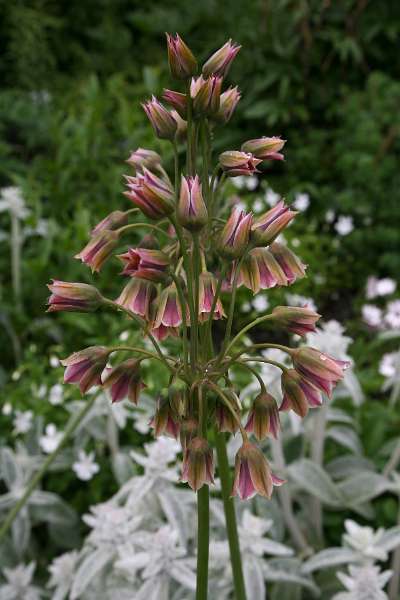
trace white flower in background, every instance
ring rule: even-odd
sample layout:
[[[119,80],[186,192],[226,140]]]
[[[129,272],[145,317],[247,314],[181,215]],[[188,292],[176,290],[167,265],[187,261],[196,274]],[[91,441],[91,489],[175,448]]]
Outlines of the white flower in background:
[[[362,308],[362,318],[369,326],[374,327],[380,327],[382,324],[383,315],[382,310],[378,307],[374,305],[369,304],[365,304]]]
[[[273,206],[279,201],[280,197],[280,195],[270,188],[268,188],[265,193],[265,200],[268,205],[272,207]]]
[[[383,296],[392,294],[396,289],[397,286],[395,281],[391,278],[387,278],[379,279],[373,276],[370,276],[367,281],[366,291],[366,295],[367,299],[372,299],[378,296]]]
[[[346,236],[352,232],[354,228],[353,219],[351,216],[348,216],[340,215],[334,227],[337,233],[342,236]]]
[[[14,435],[23,434],[27,433],[31,429],[33,422],[33,413],[31,410],[23,411],[16,410],[15,415],[13,421],[14,430],[13,431]]]
[[[395,329],[400,328],[400,300],[395,300],[388,303],[386,312],[384,318],[385,322],[390,328]]]
[[[119,336],[119,340],[124,342],[128,340],[129,338],[129,331],[125,330],[126,331],[121,332]]]
[[[293,206],[296,210],[301,211],[306,211],[310,204],[310,198],[308,194],[306,193],[299,193],[295,195],[295,200],[294,198]]]
[[[63,386],[60,384],[56,384],[50,388],[49,395],[49,400],[50,404],[55,405],[53,406],[62,404],[63,400]]]
[[[96,474],[99,472],[99,465],[95,461],[95,453],[91,452],[87,454],[84,450],[80,450],[78,454],[78,460],[72,464],[72,470],[76,473],[77,477],[83,481],[87,481],[91,479]]]
[[[379,542],[381,541],[385,531],[384,529],[379,529],[375,531],[370,527],[358,525],[355,521],[348,519],[345,522],[345,526],[346,532],[343,536],[343,541],[346,545],[355,550],[364,558],[373,560],[371,562],[387,560],[388,554],[383,548],[379,547]]]
[[[6,416],[8,416],[12,414],[12,406],[10,402],[6,402],[2,407],[2,414]]]
[[[258,183],[258,179],[257,177],[253,175],[254,176],[240,176],[232,178],[232,182],[237,189],[242,190],[246,189],[250,191],[252,191],[257,187]]]
[[[268,300],[265,296],[261,295],[257,295],[252,301],[252,305],[255,310],[259,312],[263,312],[266,311],[269,306],[269,304]]]
[[[151,419],[154,414],[155,403],[153,398],[146,394],[142,394],[140,402],[132,413],[132,417],[134,425],[134,429],[145,436],[150,430],[150,423]]]
[[[58,431],[56,425],[51,423],[46,426],[45,431],[45,435],[42,435],[39,439],[39,443],[41,448],[45,453],[49,454],[53,452],[57,447],[62,437],[63,433]]]
[[[351,337],[344,335],[345,328],[337,320],[330,320],[317,328],[317,332],[307,333],[306,340],[307,345],[314,347],[323,352],[330,354],[341,360],[352,360],[348,353],[348,347],[353,341]]]
[[[177,466],[169,467],[170,463],[174,462],[181,448],[179,443],[173,439],[162,436],[155,441],[143,445],[147,455],[141,454],[131,449],[130,455],[136,463],[143,467],[146,479],[154,481],[161,479],[173,482],[178,480]]]
[[[87,539],[90,544],[100,548],[102,546],[116,548],[127,543],[134,538],[134,535],[142,521],[142,516],[136,514],[136,511],[126,507],[114,505],[112,498],[110,501],[90,507],[90,512],[82,517],[83,520],[92,530]]]
[[[36,394],[39,399],[44,399],[47,393],[47,387],[45,384],[41,384],[38,389],[37,388]]]
[[[293,306],[298,306],[302,307],[306,306],[313,311],[317,311],[317,308],[315,302],[312,298],[307,297],[297,294],[291,294],[289,293],[285,295],[288,305]]]
[[[301,242],[298,238],[293,238],[291,241],[292,246],[296,248],[298,248],[300,246]]]
[[[339,593],[334,596],[332,600],[388,600],[388,596],[383,589],[392,576],[392,571],[387,571],[381,572],[379,567],[369,565],[364,567],[349,566],[349,574],[338,572],[337,576],[348,591]]]
[[[21,189],[18,187],[7,187],[0,190],[0,212],[8,211],[19,219],[24,220],[29,216],[30,212],[27,208],[23,197]]]
[[[385,377],[388,378],[394,377],[396,373],[396,363],[399,358],[399,352],[393,352],[391,353],[387,353],[383,355],[379,364],[379,373]]]
[[[59,358],[53,355],[53,356],[50,357],[49,362],[49,363],[52,368],[56,368],[56,367],[60,366],[60,362]]]
[[[258,184],[258,177],[254,175],[246,177],[245,178],[245,185],[246,189],[250,191],[254,191],[257,188]]]
[[[252,306],[250,302],[244,302],[241,307],[244,312],[249,312],[251,310]]]
[[[334,211],[331,209],[329,209],[325,214],[325,221],[328,223],[332,223],[335,219],[336,216]]]
[[[72,586],[79,555],[79,554],[76,550],[62,554],[62,555],[53,560],[49,566],[50,578],[47,585],[48,588],[55,588],[52,595],[53,600],[63,600],[68,598],[69,592]]]
[[[44,219],[38,219],[36,224],[34,227],[28,226],[23,229],[23,234],[25,238],[32,236],[37,235],[46,239],[49,235],[49,221]]]
[[[17,370],[15,370],[12,374],[11,378],[12,378],[13,381],[17,381],[19,380],[21,376],[21,372]]]
[[[245,188],[245,183],[246,177],[242,176],[237,176],[239,177],[235,177],[231,180],[233,184],[237,189],[241,190]]]
[[[237,200],[236,202],[235,200],[235,208],[239,209],[243,211],[247,211],[247,206],[245,202],[241,200]],[[237,198],[236,196],[235,199]]]
[[[265,554],[269,554],[277,556],[289,556],[293,555],[293,550],[287,546],[281,544],[265,537],[265,535],[271,528],[273,524],[272,520],[268,519],[264,519],[254,515],[247,509],[243,511],[242,518],[238,528],[241,550],[244,555],[253,554],[261,557]]]
[[[264,210],[265,210],[265,204],[262,198],[256,198],[256,199],[252,204],[252,210],[254,213],[258,213]]]
[[[6,583],[0,585],[0,600],[39,600],[43,595],[43,591],[32,583],[33,576],[36,566],[37,565],[33,562],[28,565],[21,564],[16,566],[15,568],[5,568],[2,570]]]

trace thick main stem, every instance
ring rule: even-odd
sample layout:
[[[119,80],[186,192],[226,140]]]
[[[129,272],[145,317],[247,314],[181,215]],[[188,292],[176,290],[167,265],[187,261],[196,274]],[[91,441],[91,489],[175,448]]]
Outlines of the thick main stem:
[[[230,473],[224,432],[216,434],[216,447],[218,462],[218,468],[221,484],[224,509],[232,570],[235,595],[236,600],[246,600],[246,594],[242,567],[239,538],[237,530],[236,516],[233,499],[230,496],[232,483]]]
[[[197,547],[197,569],[196,592],[196,600],[207,600],[208,594],[208,578],[209,556],[209,486],[205,484],[197,491],[197,522],[198,526]],[[202,392],[201,386],[198,391],[199,413],[199,427],[202,436],[206,439],[207,435],[207,412],[206,399]]]
[[[96,395],[92,395],[82,409],[70,420],[58,445],[54,452],[47,457],[42,466],[32,478],[27,487],[24,493],[8,514],[0,530],[0,540],[5,536],[17,516],[28,500],[35,488],[59,454],[62,449],[68,441],[79,424],[93,405],[97,397]]]

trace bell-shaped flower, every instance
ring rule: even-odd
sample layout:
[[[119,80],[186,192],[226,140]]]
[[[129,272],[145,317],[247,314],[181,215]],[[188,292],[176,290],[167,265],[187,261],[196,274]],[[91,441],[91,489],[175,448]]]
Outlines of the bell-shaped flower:
[[[153,94],[152,99],[142,104],[142,106],[150,122],[157,137],[161,139],[166,139],[172,141],[174,140],[177,128],[177,125],[175,120],[168,110],[160,103]]]
[[[202,189],[198,175],[194,177],[186,177],[182,176],[181,181],[180,195],[177,210],[177,216],[178,220],[182,226],[190,231],[195,232],[200,231],[208,221],[208,215],[206,206],[203,198]]]
[[[220,95],[220,106],[218,112],[216,116],[216,120],[226,124],[231,118],[241,97],[240,93],[237,86],[231,87]]]
[[[52,283],[47,286],[51,292],[48,302],[48,307],[47,312],[65,311],[82,312],[94,312],[100,307],[103,301],[103,297],[100,293],[94,286],[82,283],[73,283],[56,280],[52,280]]]
[[[201,76],[192,80],[190,88],[190,93],[192,100],[194,114],[197,116],[208,116],[212,117],[217,114],[220,106],[220,98],[221,94],[222,78],[214,75],[213,75],[205,79]]]
[[[164,88],[162,96],[165,101],[179,114],[181,118],[186,119],[187,117],[187,95],[173,90],[165,89]]]
[[[218,250],[223,257],[231,260],[241,257],[246,249],[248,244],[251,226],[253,217],[251,213],[247,214],[243,211],[236,207],[235,206],[230,216],[220,235],[218,243]]]
[[[141,170],[144,168],[150,169],[158,168],[161,164],[161,157],[157,152],[139,147],[136,151],[132,152],[126,162],[135,168]]]
[[[124,288],[119,296],[116,300],[116,303],[124,307],[148,321],[150,318],[150,312],[151,304],[156,295],[156,290],[152,282],[136,278],[132,278]]]
[[[239,397],[232,388],[224,388],[223,391],[224,395],[229,399],[232,410],[231,410],[223,403],[217,400],[216,409],[216,424],[219,432],[228,432],[234,435],[237,431],[239,427],[240,419],[241,403]]]
[[[317,388],[325,393],[330,397],[333,389],[336,385],[344,376],[344,372],[351,364],[347,361],[338,360],[315,348],[305,347],[301,347],[291,351],[291,356],[295,368],[301,376]]]
[[[117,210],[112,212],[96,225],[92,231],[91,236],[95,236],[104,230],[114,230],[127,224],[128,220],[128,216],[126,212]]]
[[[173,212],[175,207],[174,202],[174,190],[170,182],[155,175],[145,167],[143,167],[143,173],[139,173],[136,177],[126,176],[125,177],[127,183],[128,191],[124,191],[124,195],[149,218],[156,220],[167,216]]]
[[[217,286],[217,282],[216,279],[212,273],[205,271],[200,274],[199,281],[199,320],[202,322],[208,320],[213,304]],[[218,297],[214,310],[213,319],[220,319],[226,317],[221,300]]]
[[[101,346],[92,346],[80,351],[76,352],[67,358],[60,361],[62,365],[67,367],[64,374],[64,383],[74,383],[79,384],[81,393],[85,393],[92,387],[96,385],[101,385],[101,375],[105,368],[108,358],[110,352],[108,348]]]
[[[255,248],[249,252],[242,263],[239,278],[239,285],[243,285],[257,294],[262,289],[269,289],[278,286],[287,286],[287,279],[282,269],[277,261],[269,250],[265,248]]]
[[[182,482],[187,482],[194,491],[198,491],[204,484],[214,484],[214,466],[213,453],[207,441],[203,438],[199,437],[194,437],[187,447],[184,456],[182,468]]]
[[[111,369],[106,369],[106,373],[102,381],[104,388],[110,388],[112,401],[114,403],[119,402],[127,397],[133,404],[137,405],[140,391],[147,386],[141,381],[140,366],[140,361],[136,359],[127,359]]]
[[[267,498],[271,497],[274,485],[277,486],[281,485],[285,482],[272,474],[269,464],[259,448],[250,442],[244,441],[235,458],[235,470],[232,496],[238,496],[243,500],[251,498],[257,494]]]
[[[303,264],[299,258],[285,245],[274,241],[270,246],[269,249],[285,274],[288,284],[292,284],[297,279],[305,277],[305,274],[307,266]]]
[[[170,403],[169,399],[161,396],[158,397],[156,411],[150,422],[150,426],[154,429],[154,434],[156,438],[162,435],[176,439],[178,438],[180,430],[180,424],[178,416]]]
[[[239,151],[226,151],[219,155],[219,163],[224,172],[230,177],[243,176],[249,176],[259,172],[256,167],[261,161],[253,156],[252,154]]]
[[[155,316],[152,328],[152,332],[157,338],[162,340],[169,335],[178,335],[178,328],[182,325],[183,319],[181,307],[175,283],[173,283],[161,292],[155,304]],[[187,323],[189,322],[188,313],[187,305],[185,318]]]
[[[180,442],[184,453],[193,438],[196,437],[198,430],[198,421],[192,417],[188,417],[181,420],[180,427]]]
[[[321,406],[322,402],[321,394],[319,390],[306,380],[294,369],[288,369],[282,374],[281,383],[283,396],[283,400],[279,410],[284,411],[293,410],[299,416],[303,418],[307,415],[309,408],[315,408]]]
[[[75,255],[75,258],[79,259],[84,263],[91,267],[92,272],[100,271],[101,267],[110,256],[116,247],[118,242],[119,236],[116,231],[102,230],[89,241],[82,251]]]
[[[150,281],[156,283],[165,282],[168,277],[168,270],[170,261],[167,255],[163,252],[158,250],[145,248],[130,248],[127,252],[117,256],[124,264],[123,274],[133,277]]]
[[[167,41],[168,60],[171,74],[176,80],[184,80],[193,76],[197,70],[197,62],[193,54],[189,48],[178,34],[173,35],[166,33]]]
[[[287,140],[283,140],[279,137],[261,137],[263,138],[253,139],[246,142],[241,147],[242,151],[251,153],[258,158],[262,160],[283,160],[284,156],[280,153]]]
[[[253,223],[251,233],[251,239],[259,246],[266,246],[272,243],[291,221],[296,216],[297,212],[290,209],[282,199],[272,208],[264,214],[256,218]]]
[[[232,62],[241,48],[241,46],[234,43],[230,39],[210,57],[202,67],[202,74],[207,77],[213,74],[225,77],[230,67]]]
[[[272,395],[264,391],[259,394],[255,399],[251,408],[245,428],[249,433],[253,433],[259,441],[270,435],[277,439],[280,428],[279,410],[276,401]]]
[[[308,333],[316,331],[315,323],[320,319],[321,315],[306,307],[298,307],[278,306],[273,309],[272,314],[274,323],[275,323],[293,333],[301,336],[305,336]]]

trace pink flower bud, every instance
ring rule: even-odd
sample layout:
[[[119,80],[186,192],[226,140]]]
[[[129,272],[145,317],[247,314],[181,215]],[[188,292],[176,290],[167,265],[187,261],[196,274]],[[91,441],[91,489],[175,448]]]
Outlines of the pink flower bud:
[[[243,152],[249,152],[261,160],[284,160],[284,155],[279,153],[287,141],[283,140],[279,137],[262,137],[262,138],[250,140],[244,143],[241,148]]]
[[[241,95],[236,85],[234,88],[231,87],[220,96],[220,106],[218,112],[216,116],[216,120],[226,124],[231,118],[241,97]]]
[[[128,190],[124,193],[148,218],[157,220],[171,214],[174,210],[174,191],[170,182],[164,179],[159,178],[143,166],[143,174],[139,174],[135,177],[125,176],[127,182]]]
[[[248,176],[252,175],[258,171],[256,167],[262,160],[257,159],[251,154],[238,151],[226,151],[219,156],[219,161],[220,165],[226,174],[231,177],[242,176]]]
[[[287,283],[292,284],[296,279],[305,277],[306,265],[304,265],[296,255],[286,246],[277,242],[273,242],[270,246],[269,249],[273,256],[276,260],[287,278]]]
[[[152,126],[157,137],[161,139],[174,140],[177,128],[176,122],[167,109],[157,100],[155,96],[152,96],[152,99],[143,104],[141,104]]]
[[[61,360],[61,364],[67,367],[64,374],[64,383],[78,383],[82,394],[86,392],[92,387],[96,385],[101,385],[101,374],[105,368],[110,353],[107,347],[100,346],[92,346],[78,352],[74,353],[66,359]]]
[[[168,58],[171,74],[175,79],[182,80],[188,79],[196,73],[197,69],[197,62],[192,52],[177,33],[175,36],[166,33],[167,41]]]
[[[247,432],[252,432],[259,441],[270,435],[277,439],[280,428],[280,423],[278,407],[274,398],[268,392],[261,392],[255,399],[251,408],[245,428]]]
[[[65,311],[82,312],[94,312],[100,307],[103,301],[103,297],[100,293],[94,286],[82,283],[73,283],[56,280],[52,280],[52,283],[47,286],[51,292],[48,302],[48,307],[47,312]]]
[[[251,239],[260,246],[266,246],[273,242],[276,238],[285,228],[297,214],[295,211],[290,210],[283,200],[282,200],[266,213],[255,219],[252,226]]]
[[[270,498],[273,490],[273,486],[281,485],[285,482],[272,474],[268,463],[260,449],[252,443],[245,441],[237,453],[235,461],[235,471],[233,488],[231,496],[239,495],[240,499],[245,500],[251,498],[257,493],[263,497]]]
[[[168,256],[161,251],[152,249],[142,248],[131,248],[125,253],[117,256],[124,264],[123,274],[157,283],[160,282],[165,282],[168,276],[168,270],[170,262]]]
[[[234,208],[229,218],[220,235],[218,246],[220,254],[227,259],[234,259],[242,256],[248,244],[249,240],[250,230],[253,218],[251,213],[247,214],[238,208]]]
[[[284,411],[293,410],[296,414],[302,418],[306,416],[310,407],[313,408],[319,407],[322,403],[321,393],[310,383],[301,377],[297,371],[293,369],[288,369],[282,374],[281,383],[283,396],[283,400],[279,410]]]
[[[177,209],[177,217],[180,224],[190,231],[195,232],[201,230],[208,221],[208,215],[206,206],[203,199],[202,190],[198,175],[194,177],[186,177],[182,176],[179,201]]]
[[[128,223],[128,215],[122,211],[116,210],[107,215],[102,221],[98,223],[92,231],[91,236],[95,236],[104,230],[114,230],[119,228]]]
[[[171,115],[173,116],[177,123],[177,128],[176,139],[185,141],[187,136],[187,121],[182,118],[177,112],[176,110],[172,110]]]
[[[119,402],[127,397],[133,404],[137,405],[140,391],[147,386],[141,381],[140,368],[140,362],[136,359],[127,359],[112,369],[106,370],[106,374],[103,380],[103,386],[106,388],[111,388],[112,403]]]
[[[155,304],[156,314],[153,325],[152,332],[157,337],[161,339],[165,338],[168,334],[176,335],[178,328],[182,325],[183,319],[182,312],[175,283],[173,283],[163,290]],[[187,324],[189,320],[187,306],[185,317]]]
[[[230,38],[226,43],[209,58],[203,66],[202,71],[203,75],[207,77],[213,74],[225,77],[230,67],[232,62],[241,48],[241,46],[234,44]]]
[[[190,92],[193,103],[193,109],[195,116],[215,116],[218,112],[220,105],[221,88],[222,84],[222,78],[217,76],[212,76],[206,79],[201,76],[196,79],[193,79],[191,83]]]
[[[114,249],[116,248],[119,236],[116,231],[102,230],[91,239],[82,251],[75,256],[75,258],[79,259],[84,263],[91,267],[92,272],[99,271],[104,263],[111,255]]]
[[[143,169],[143,167],[150,169],[158,168],[161,163],[161,158],[158,153],[148,149],[138,148],[136,151],[132,152],[126,162],[137,169]]]
[[[274,318],[274,322],[291,332],[301,336],[304,336],[308,333],[316,331],[315,323],[320,319],[321,315],[306,307],[298,307],[278,306],[273,309],[272,314]]]
[[[202,322],[208,320],[212,307],[217,285],[217,281],[213,274],[209,272],[201,272],[199,279],[199,320]],[[221,301],[218,297],[214,311],[213,319],[220,319],[226,317]]]
[[[150,426],[154,429],[154,433],[155,437],[159,437],[161,435],[177,439],[180,431],[180,425],[178,417],[172,408],[168,399],[160,396],[157,402],[157,408],[154,416],[150,422]]]
[[[181,480],[188,483],[191,488],[195,491],[199,489],[205,484],[209,485],[214,483],[214,463],[212,450],[206,440],[196,436],[189,444],[185,452],[182,468],[182,476]]]
[[[168,89],[164,89],[162,97],[169,105],[173,107],[180,116],[185,120],[187,116],[187,99],[186,94],[181,93]]]
[[[305,347],[301,347],[291,351],[291,355],[294,366],[300,375],[318,389],[326,393],[330,398],[333,388],[344,376],[344,372],[351,364],[347,361],[338,360],[314,348]]]
[[[156,295],[156,289],[152,282],[140,279],[135,277],[131,279],[121,292],[120,296],[116,299],[116,303],[128,309],[148,321],[150,318],[150,306]]]
[[[198,427],[198,422],[194,418],[190,417],[181,421],[180,428],[180,441],[183,451],[185,452],[189,444],[193,438],[197,435]]]
[[[242,264],[239,279],[239,285],[243,285],[257,294],[262,289],[269,289],[278,286],[287,286],[287,279],[279,264],[269,250],[265,248],[255,248],[247,255]]]

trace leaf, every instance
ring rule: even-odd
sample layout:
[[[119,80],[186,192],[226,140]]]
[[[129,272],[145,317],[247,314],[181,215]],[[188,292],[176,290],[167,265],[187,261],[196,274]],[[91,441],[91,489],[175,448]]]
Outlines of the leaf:
[[[361,444],[358,436],[356,432],[348,427],[340,426],[330,427],[327,431],[327,437],[331,437],[333,439],[339,444],[349,449],[355,454],[362,454],[362,449]]]
[[[90,584],[99,574],[102,570],[114,557],[114,551],[108,548],[99,548],[87,556],[85,558],[76,572],[70,595],[71,600],[76,600],[82,597],[83,593]]]
[[[188,538],[188,532],[186,524],[186,515],[182,503],[179,502],[173,491],[171,492],[166,488],[158,493],[158,498],[165,515],[172,526],[179,532],[179,536],[182,544],[186,546]]]
[[[119,485],[122,485],[132,477],[134,470],[133,463],[129,455],[123,452],[117,452],[112,458],[112,467],[114,475]]]
[[[245,583],[246,595],[249,599],[256,600],[264,600],[266,595],[263,570],[259,560],[252,556],[251,558],[245,557],[243,564],[243,572]]]
[[[344,499],[345,505],[349,506],[358,505],[368,501],[380,495],[389,489],[390,483],[386,477],[369,471],[365,472],[360,472],[337,485]]]
[[[300,585],[309,589],[314,595],[319,596],[319,590],[311,578],[302,574],[300,570],[301,564],[298,559],[271,559],[273,560],[267,561],[263,564],[264,576],[267,581],[290,583]]]
[[[328,568],[347,563],[355,562],[360,556],[354,551],[346,548],[334,547],[322,551],[314,555],[303,564],[301,571],[306,574],[311,573],[316,570]]]
[[[376,544],[379,548],[385,550],[389,552],[394,549],[400,546],[400,525],[387,530],[383,533],[382,537]]]
[[[308,459],[302,459],[291,464],[288,469],[289,475],[298,486],[309,493],[315,496],[330,506],[341,506],[343,503],[343,498],[341,492],[326,472],[320,467]]]
[[[347,454],[337,457],[326,465],[326,469],[334,479],[343,479],[349,477],[362,471],[374,471],[374,464],[367,459],[361,456],[356,456]]]
[[[37,520],[60,525],[63,526],[73,526],[77,521],[77,516],[74,510],[59,497],[55,494],[38,490],[31,495],[29,500],[29,504],[32,509],[32,516]]]
[[[6,447],[1,449],[1,476],[9,489],[18,485],[21,485],[23,481],[23,475],[19,464],[17,463],[15,455],[10,448]]]
[[[16,553],[20,556],[22,556],[27,548],[29,543],[31,531],[31,524],[28,513],[25,506],[25,509],[21,510],[12,525],[12,537],[13,543]]]

